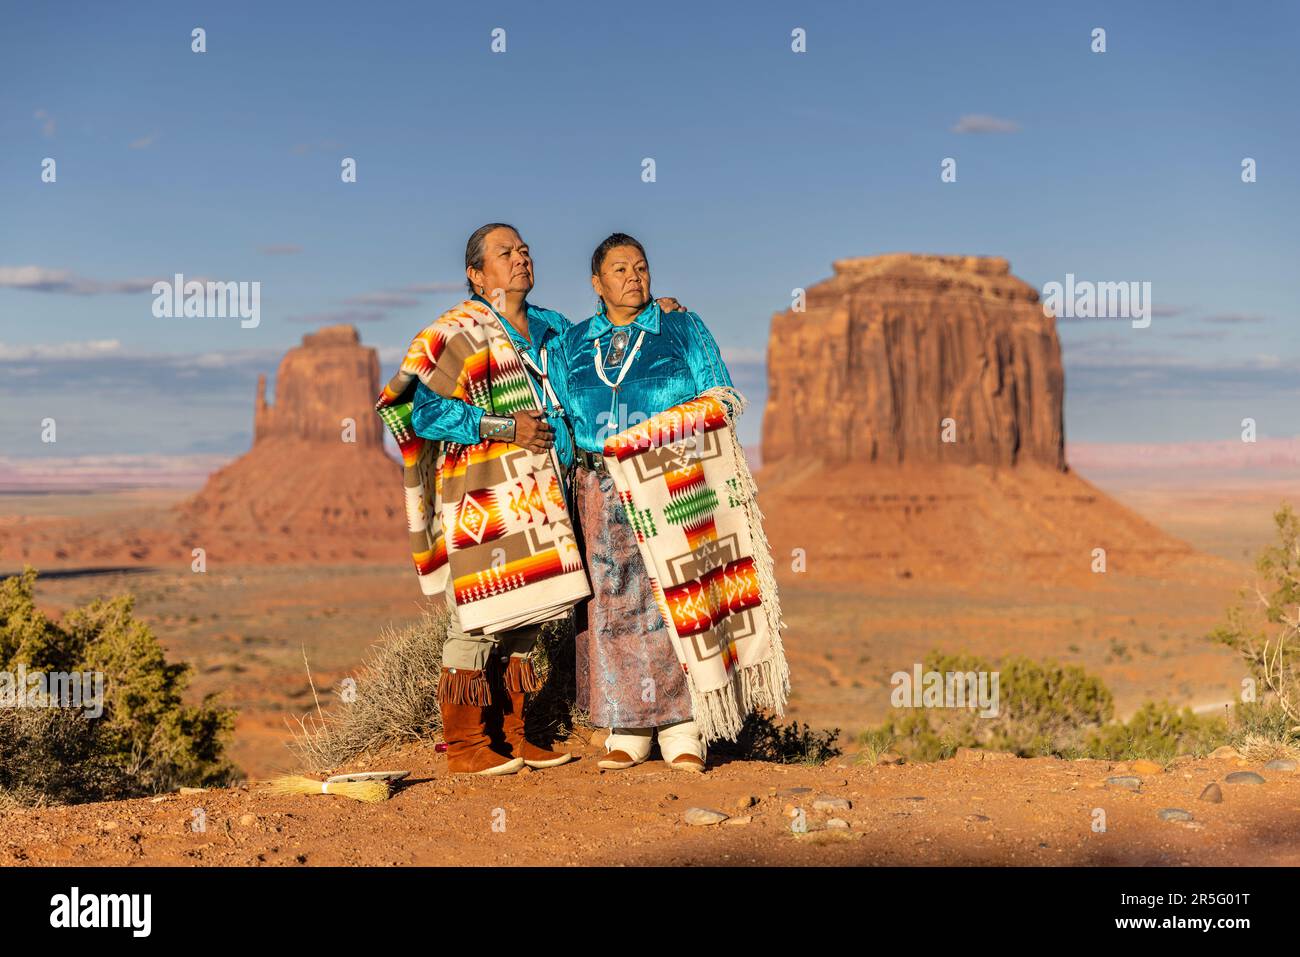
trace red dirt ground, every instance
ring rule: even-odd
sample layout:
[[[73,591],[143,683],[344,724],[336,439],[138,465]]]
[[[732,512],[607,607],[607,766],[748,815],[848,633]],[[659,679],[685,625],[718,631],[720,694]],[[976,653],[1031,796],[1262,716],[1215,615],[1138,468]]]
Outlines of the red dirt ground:
[[[594,740],[569,742],[582,758],[563,767],[494,778],[447,777],[444,758],[426,746],[409,746],[368,764],[375,769],[411,769],[409,782],[384,803],[365,804],[329,795],[275,796],[253,786],[111,803],[0,812],[0,864],[11,865],[716,865],[1300,865],[1300,775],[1263,772],[1264,785],[1226,785],[1224,776],[1244,764],[1240,760],[1180,759],[1162,772],[1143,775],[1139,793],[1105,785],[1106,777],[1128,771],[1124,764],[970,753],[929,765],[867,766],[842,757],[819,767],[735,761],[716,764],[702,777],[669,770],[657,759],[627,771],[601,772],[594,763],[600,749]],[[716,809],[750,823],[693,826],[683,822],[684,811],[695,806]],[[812,802],[821,795],[849,800],[851,810],[833,812],[850,827],[830,830]],[[1192,812],[1193,824],[1165,822],[1156,815],[1169,806]],[[1196,796],[1213,780],[1221,782],[1223,804],[1200,802]],[[807,833],[796,836],[786,815],[791,806],[805,810]],[[206,829],[191,828],[201,807]],[[783,795],[779,790],[803,787],[807,794]],[[737,805],[752,796],[758,803],[743,810]],[[1103,814],[1105,831],[1092,829]]]

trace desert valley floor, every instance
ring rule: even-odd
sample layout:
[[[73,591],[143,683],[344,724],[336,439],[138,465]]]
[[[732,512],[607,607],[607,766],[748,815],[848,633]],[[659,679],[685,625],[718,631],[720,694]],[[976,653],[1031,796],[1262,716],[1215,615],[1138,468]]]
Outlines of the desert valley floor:
[[[1282,481],[1194,486],[1112,482],[1105,491],[1195,550],[1162,578],[1076,577],[1073,586],[1006,581],[972,587],[904,576],[818,586],[787,573],[781,581],[794,693],[787,719],[841,731],[842,756],[815,767],[719,759],[703,777],[672,772],[657,760],[621,773],[596,769],[601,735],[578,734],[566,744],[580,759],[565,767],[488,780],[447,777],[444,758],[425,745],[405,745],[379,762],[413,771],[388,802],[366,806],[335,797],[269,795],[259,783],[278,771],[297,770],[286,745],[291,720],[314,707],[305,660],[320,690],[348,675],[388,626],[419,615],[421,599],[406,562],[311,566],[261,563],[210,568],[206,573],[144,561],[98,572],[54,562],[37,585],[40,604],[55,613],[94,597],[130,590],[172,657],[194,663],[194,693],[216,692],[240,710],[232,756],[249,778],[236,788],[67,807],[0,810],[0,864],[218,865],[591,864],[1197,865],[1224,864],[1300,865],[1300,775],[1266,772],[1264,784],[1233,785],[1229,773],[1260,768],[1238,757],[1181,758],[1160,769],[1103,761],[1022,760],[974,751],[932,764],[874,765],[855,760],[855,735],[888,714],[889,676],[934,649],[996,655],[1010,651],[1082,664],[1111,687],[1121,717],[1153,697],[1212,711],[1233,697],[1242,669],[1230,654],[1204,640],[1250,575],[1253,555],[1274,539],[1272,512],[1298,485]],[[181,499],[185,493],[136,491],[78,496],[3,496],[0,536],[55,515],[130,521]],[[730,816],[721,826],[691,827],[685,813],[698,806]],[[1197,800],[1209,782],[1222,782],[1222,804]],[[1139,790],[1114,787],[1109,777],[1139,773]],[[806,812],[808,833],[794,833],[789,816]],[[1187,811],[1191,820],[1163,820],[1170,807]],[[198,809],[209,826],[192,827]]]
[[[1300,483],[1162,485],[1132,481],[1105,486],[1114,498],[1200,551],[1198,557],[1164,580],[1094,576],[1082,586],[1009,580],[973,587],[917,578],[817,585],[792,572],[780,576],[794,691],[787,718],[820,728],[839,728],[847,751],[859,731],[887,716],[890,674],[908,669],[930,649],[996,656],[1011,651],[1080,664],[1102,677],[1115,695],[1118,714],[1126,715],[1150,697],[1207,710],[1233,698],[1242,672],[1232,655],[1204,639],[1251,576],[1253,556],[1274,539],[1272,512]],[[418,616],[423,600],[407,562],[324,565],[233,564],[194,574],[187,563],[133,565],[92,572],[74,567],[44,568],[37,595],[46,609],[55,613],[92,598],[130,590],[136,597],[136,611],[152,624],[171,656],[195,665],[194,692],[216,692],[240,710],[233,756],[244,772],[257,777],[290,766],[287,721],[313,707],[307,664],[319,689],[327,689],[357,666],[367,646],[380,639],[386,627]],[[170,505],[186,493],[135,491],[74,496],[0,495],[0,529],[50,516],[127,516]],[[18,570],[7,555],[3,571]]]

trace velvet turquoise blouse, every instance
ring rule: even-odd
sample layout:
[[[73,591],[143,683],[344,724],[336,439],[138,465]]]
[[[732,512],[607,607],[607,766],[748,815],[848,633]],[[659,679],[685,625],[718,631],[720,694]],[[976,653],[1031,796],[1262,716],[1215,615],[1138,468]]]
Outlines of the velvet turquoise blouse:
[[[602,311],[571,327],[563,338],[562,356],[552,354],[552,383],[568,417],[578,448],[600,453],[607,438],[670,407],[693,398],[710,387],[734,385],[715,340],[698,315],[692,312],[664,313],[653,300],[628,326],[615,326]],[[620,327],[629,333],[625,356],[630,355],[640,333],[645,332],[640,351],[631,361],[617,391],[601,379],[595,368],[597,341],[603,360],[609,356],[611,337]],[[602,366],[609,382],[618,381],[619,367]],[[555,361],[562,358],[562,373]]]

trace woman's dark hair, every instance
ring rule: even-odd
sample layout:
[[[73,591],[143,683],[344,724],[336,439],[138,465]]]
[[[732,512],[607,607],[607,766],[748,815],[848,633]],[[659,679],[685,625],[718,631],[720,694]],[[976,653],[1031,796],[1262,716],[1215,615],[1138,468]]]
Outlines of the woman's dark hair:
[[[642,245],[633,237],[624,233],[615,232],[600,243],[593,253],[591,263],[592,276],[598,276],[604,261],[610,251],[615,248],[623,246],[635,247],[648,262],[648,258]]]
[[[519,234],[517,229],[512,225],[504,223],[489,223],[480,227],[472,233],[466,245],[465,258],[466,268],[483,269],[485,256],[485,241],[488,234],[499,228],[509,229]],[[467,286],[472,294],[477,292],[472,283],[467,276]]]

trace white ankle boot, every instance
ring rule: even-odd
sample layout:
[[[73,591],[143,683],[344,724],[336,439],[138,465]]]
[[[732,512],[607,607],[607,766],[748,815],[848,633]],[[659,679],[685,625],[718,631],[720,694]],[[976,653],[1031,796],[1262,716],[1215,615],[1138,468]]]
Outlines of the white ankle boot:
[[[654,728],[614,728],[605,741],[606,756],[596,762],[599,768],[607,770],[620,770],[629,768],[644,762],[649,756]]]
[[[707,746],[695,720],[689,720],[659,727],[657,731],[660,749],[663,759],[672,769],[701,773],[705,770],[707,759]]]

